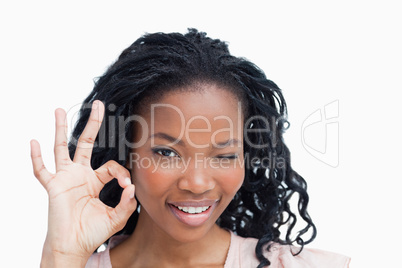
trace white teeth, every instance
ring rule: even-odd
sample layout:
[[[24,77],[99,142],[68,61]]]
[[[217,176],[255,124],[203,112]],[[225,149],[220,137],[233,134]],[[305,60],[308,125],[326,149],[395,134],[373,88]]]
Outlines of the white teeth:
[[[209,208],[209,206],[199,207],[184,207],[178,206],[177,208],[182,211],[188,213],[192,214],[196,214],[201,213],[205,211]]]

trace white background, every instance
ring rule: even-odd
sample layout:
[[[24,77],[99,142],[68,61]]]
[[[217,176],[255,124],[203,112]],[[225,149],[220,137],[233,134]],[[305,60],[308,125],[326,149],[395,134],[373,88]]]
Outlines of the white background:
[[[228,41],[233,55],[246,57],[262,68],[268,76],[282,88],[289,107],[290,128],[284,137],[292,153],[293,166],[308,182],[311,199],[309,210],[318,228],[318,238],[308,247],[319,248],[352,256],[352,267],[396,267],[400,261],[401,221],[400,162],[401,158],[400,97],[402,72],[401,7],[396,1],[288,1],[238,1],[158,1],[83,1],[3,1],[0,5],[0,26],[1,148],[1,261],[9,267],[34,267],[39,265],[42,245],[46,234],[47,222],[47,194],[33,175],[29,155],[29,140],[34,138],[40,141],[47,166],[53,171],[54,111],[58,106],[68,110],[81,102],[93,87],[93,78],[101,75],[123,49],[145,32],[185,32],[187,27],[194,27],[206,32],[212,37]],[[332,118],[333,126],[339,126],[339,132],[331,132],[327,144],[334,159],[340,162],[334,167],[311,155],[308,148],[325,148],[325,124],[316,124],[305,132],[305,140],[301,139],[303,122],[315,111],[334,101],[339,103],[339,117]],[[333,144],[339,140],[339,150],[333,151]]]

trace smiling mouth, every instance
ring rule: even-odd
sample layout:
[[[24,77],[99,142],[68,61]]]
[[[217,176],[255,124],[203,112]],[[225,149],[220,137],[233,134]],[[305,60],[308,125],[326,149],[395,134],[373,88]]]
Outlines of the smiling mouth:
[[[176,203],[176,204],[169,203],[170,210],[177,220],[178,220],[186,225],[190,226],[195,227],[202,225],[210,218],[217,204],[216,200],[214,203],[210,202],[205,202],[202,204],[191,204],[191,202],[186,202],[189,204],[180,204]],[[206,205],[205,203],[210,203]]]
[[[195,207],[189,207],[175,206],[175,207],[184,212],[190,214],[198,214],[203,212],[209,209],[212,206]]]

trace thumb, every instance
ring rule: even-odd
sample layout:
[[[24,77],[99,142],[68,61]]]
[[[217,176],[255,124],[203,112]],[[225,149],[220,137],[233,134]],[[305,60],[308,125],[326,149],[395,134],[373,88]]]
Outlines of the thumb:
[[[121,230],[125,225],[126,224],[129,217],[130,217],[137,207],[137,202],[134,196],[135,194],[135,186],[132,184],[126,187],[125,187],[122,193],[121,199],[119,203],[114,209],[115,214],[114,212],[115,217],[114,219],[115,227],[119,230],[115,230],[117,231]]]

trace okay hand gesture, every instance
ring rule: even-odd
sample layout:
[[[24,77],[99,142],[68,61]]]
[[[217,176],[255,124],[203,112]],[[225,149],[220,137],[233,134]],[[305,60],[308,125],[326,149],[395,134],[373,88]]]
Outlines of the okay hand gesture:
[[[104,104],[99,101],[94,101],[88,122],[78,141],[74,159],[70,158],[67,145],[66,130],[66,114],[64,110],[58,108],[55,113],[56,119],[56,130],[54,151],[56,166],[56,173],[50,173],[44,165],[39,144],[36,140],[31,140],[31,156],[35,176],[47,191],[49,199],[48,230],[43,251],[42,264],[47,263],[53,265],[61,262],[65,267],[74,263],[83,267],[89,257],[104,241],[123,228],[130,216],[136,208],[137,203],[134,197],[134,186],[131,182],[129,171],[114,161],[109,161],[96,170],[92,169],[90,163],[92,149],[104,115]],[[114,208],[105,205],[99,198],[99,194],[104,185],[114,178],[117,178],[119,185],[124,188],[120,203]]]

